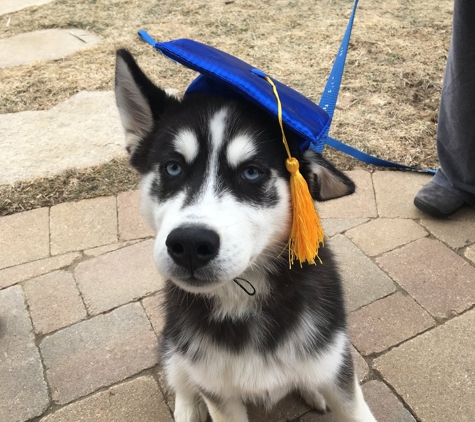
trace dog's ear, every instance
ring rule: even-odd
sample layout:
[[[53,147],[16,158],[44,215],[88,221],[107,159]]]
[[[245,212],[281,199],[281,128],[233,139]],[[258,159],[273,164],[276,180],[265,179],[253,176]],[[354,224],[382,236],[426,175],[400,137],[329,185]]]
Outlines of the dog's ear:
[[[180,102],[177,98],[156,86],[152,83],[139,67],[130,53],[130,52],[124,49],[119,49],[116,55],[115,84],[115,90],[116,102],[119,110],[121,121],[126,133],[126,147],[128,152],[133,155],[145,137],[153,130],[154,124],[158,121],[165,110],[171,105]]]
[[[343,173],[338,170],[329,162],[322,157],[322,155],[310,150],[306,150],[303,155],[305,165],[303,170],[304,176],[307,181],[313,199],[319,201],[324,201],[340,197],[354,193],[355,189],[355,183]]]

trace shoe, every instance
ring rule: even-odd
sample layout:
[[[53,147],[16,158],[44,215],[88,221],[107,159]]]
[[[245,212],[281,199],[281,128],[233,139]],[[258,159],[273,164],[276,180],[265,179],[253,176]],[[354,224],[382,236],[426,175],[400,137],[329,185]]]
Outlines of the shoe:
[[[445,188],[436,184],[432,181],[423,186],[414,199],[414,205],[422,211],[436,218],[444,218],[450,216],[460,208],[464,204],[464,200]]]

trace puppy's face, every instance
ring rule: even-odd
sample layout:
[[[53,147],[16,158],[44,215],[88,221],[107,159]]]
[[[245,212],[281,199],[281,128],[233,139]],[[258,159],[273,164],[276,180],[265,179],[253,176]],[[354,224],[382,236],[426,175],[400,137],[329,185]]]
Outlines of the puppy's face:
[[[181,288],[194,293],[209,292],[239,276],[254,266],[265,266],[285,248],[290,229],[291,214],[288,173],[285,168],[286,155],[277,121],[253,105],[237,103],[210,96],[196,95],[180,101],[153,85],[140,70],[128,52],[120,50],[117,56],[116,81],[116,98],[126,134],[127,149],[131,155],[131,162],[142,174],[142,209],[149,223],[156,231],[154,258],[160,273]],[[353,183],[317,154],[308,151],[303,157],[298,150],[293,152],[301,162],[302,174],[306,175],[313,197],[322,200],[349,193],[355,189]]]
[[[288,184],[284,168],[285,152],[270,122],[264,122],[236,104],[208,98],[195,98],[190,101],[185,100],[168,116],[164,116],[160,128],[153,132],[152,150],[149,156],[151,170],[144,176],[143,193],[149,218],[157,233],[154,254],[156,264],[163,276],[172,280],[182,288],[195,292],[208,291],[239,276],[251,265],[256,262],[263,252],[273,250],[276,255],[284,248],[289,230],[290,212]]]

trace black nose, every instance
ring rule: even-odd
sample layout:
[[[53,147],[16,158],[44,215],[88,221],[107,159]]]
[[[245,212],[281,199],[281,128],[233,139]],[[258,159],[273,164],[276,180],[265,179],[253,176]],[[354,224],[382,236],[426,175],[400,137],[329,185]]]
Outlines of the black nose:
[[[191,274],[197,269],[204,266],[218,254],[220,243],[219,235],[214,231],[201,227],[181,227],[173,230],[167,237],[166,242],[168,253],[173,259],[175,263],[189,270]]]

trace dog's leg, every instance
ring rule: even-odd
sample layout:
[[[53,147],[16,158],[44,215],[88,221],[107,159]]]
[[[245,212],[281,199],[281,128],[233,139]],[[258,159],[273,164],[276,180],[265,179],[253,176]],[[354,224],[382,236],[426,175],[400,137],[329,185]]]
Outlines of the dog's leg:
[[[197,392],[198,391],[189,391],[177,390],[176,392],[174,416],[175,422],[206,422],[207,418],[207,411],[206,406]]]
[[[300,392],[302,397],[307,404],[313,409],[317,410],[318,412],[325,413],[327,410],[326,401],[322,394],[317,391],[310,391],[305,389]]]
[[[335,383],[334,385],[322,387],[322,392],[336,420],[340,422],[376,422],[376,421],[364,399],[362,392],[356,377],[354,377],[354,381],[351,387],[343,390],[341,387],[340,382]]]
[[[198,389],[189,379],[187,375],[180,366],[180,364],[173,359],[168,362],[167,371],[168,380],[175,391],[175,407],[174,416],[175,422],[206,422],[207,418],[207,411],[206,406],[202,399]]]
[[[363,397],[362,392],[355,374],[354,366],[348,341],[346,335],[341,337],[339,342],[335,342],[333,346],[327,351],[327,355],[321,355],[319,365],[321,368],[320,376],[306,384],[299,386],[303,397],[310,406],[321,410],[325,410],[327,404],[334,415],[334,419],[339,422],[376,422]]]
[[[213,422],[248,422],[247,411],[245,406],[243,402],[239,399],[229,399],[225,400],[219,399],[217,400],[213,398],[207,396],[203,396],[207,404],[210,415]]]

